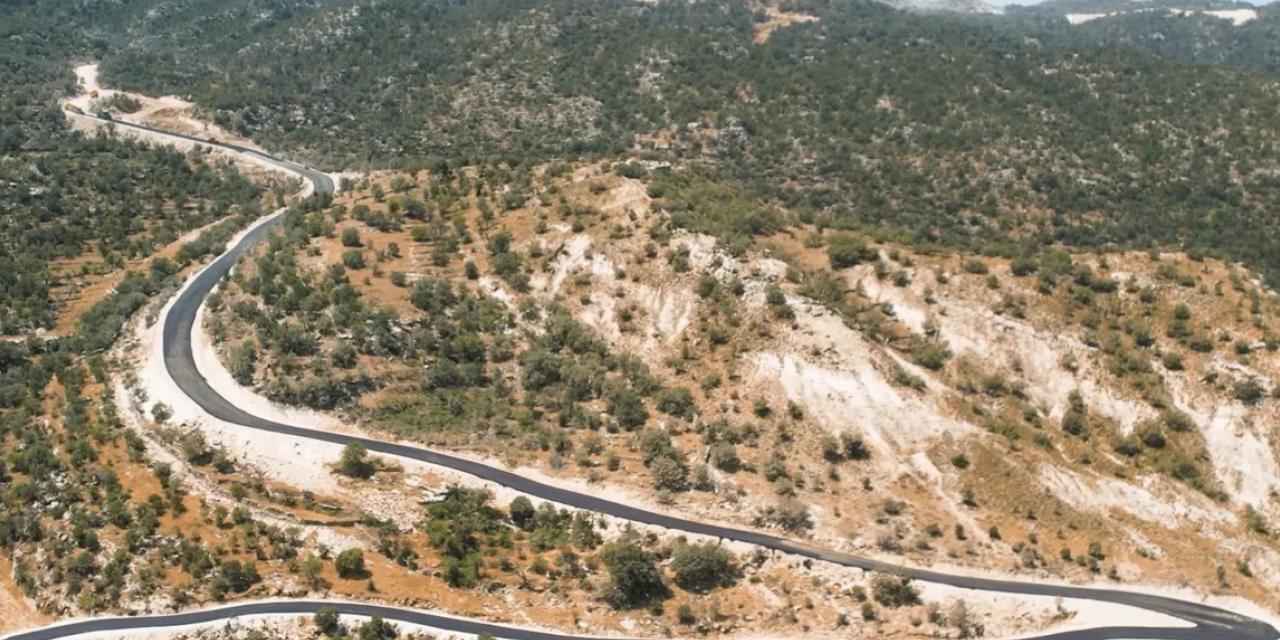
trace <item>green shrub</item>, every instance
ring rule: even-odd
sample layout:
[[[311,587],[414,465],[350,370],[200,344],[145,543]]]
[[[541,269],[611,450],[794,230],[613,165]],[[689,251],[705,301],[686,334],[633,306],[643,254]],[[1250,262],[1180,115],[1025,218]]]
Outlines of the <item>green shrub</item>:
[[[988,274],[989,269],[985,262],[977,258],[970,258],[965,260],[962,266],[964,271],[971,274],[982,275]]]
[[[376,471],[376,466],[368,457],[366,448],[358,443],[352,443],[344,447],[338,466],[339,473],[350,477],[364,479],[371,477]]]
[[[827,252],[831,268],[837,270],[876,260],[879,252],[873,247],[868,247],[863,239],[847,234],[840,234],[832,237],[828,240]]]
[[[1034,258],[1027,256],[1019,256],[1012,261],[1011,266],[1011,273],[1016,276],[1021,277],[1034,274],[1039,268],[1038,262]]]
[[[509,514],[511,519],[514,524],[522,529],[529,529],[533,522],[536,511],[530,499],[524,496],[519,496],[513,499],[509,507]]]
[[[335,567],[339,576],[345,579],[359,579],[364,578],[367,574],[362,549],[353,547],[345,550],[340,553],[335,560]]]
[[[1184,412],[1174,409],[1169,409],[1162,414],[1161,419],[1167,428],[1172,431],[1182,433],[1189,432],[1195,429],[1196,425],[1192,418]]]
[[[621,389],[610,394],[607,399],[606,409],[622,428],[632,430],[643,425],[648,421],[649,415],[648,411],[639,395],[630,389]]]
[[[1158,428],[1152,428],[1143,432],[1141,435],[1143,445],[1152,449],[1161,449],[1166,446],[1167,440],[1164,434]]]
[[[716,468],[729,473],[733,473],[739,470],[741,466],[741,461],[733,444],[728,442],[718,442],[711,446],[709,453],[710,461]]]
[[[363,252],[359,250],[350,250],[344,252],[342,256],[342,262],[345,268],[353,270],[357,270],[365,268],[366,264],[364,258]]]
[[[782,306],[787,304],[786,294],[777,284],[770,284],[766,289],[766,302],[772,306]]]
[[[669,597],[670,591],[663,580],[654,556],[632,542],[616,542],[605,546],[599,554],[610,576],[610,582],[604,594],[605,601],[616,609],[631,609],[645,606]]]
[[[1208,353],[1214,351],[1214,345],[1212,340],[1205,336],[1200,335],[1190,338],[1187,344],[1189,348],[1199,353]]]
[[[674,492],[684,491],[688,489],[688,470],[685,464],[679,460],[664,454],[652,461],[648,466],[656,489]]]
[[[1114,448],[1116,452],[1128,457],[1133,457],[1137,455],[1141,452],[1141,447],[1133,437],[1127,437],[1119,440],[1115,443]]]
[[[720,586],[727,586],[733,583],[737,574],[737,568],[732,554],[714,542],[706,542],[701,544],[684,544],[677,546],[672,556],[671,567],[674,572],[676,583],[687,591],[704,592]]]
[[[888,608],[894,608],[917,605],[921,602],[918,591],[911,583],[911,579],[879,574],[872,579],[872,594],[875,601]]]
[[[893,367],[893,382],[897,385],[910,388],[917,391],[923,391],[927,388],[927,384],[924,379],[912,373],[905,368],[895,363]]]
[[[695,624],[698,621],[691,606],[687,603],[682,603],[677,610],[677,619],[679,623],[686,626]]]
[[[314,614],[313,621],[318,630],[325,635],[330,636],[336,635],[340,628],[340,618],[336,609],[332,607],[323,607]]]
[[[344,341],[339,343],[335,348],[332,354],[331,359],[334,366],[339,369],[350,369],[356,366],[358,356],[357,352],[353,346],[349,343]]]
[[[869,459],[871,455],[870,450],[866,447],[864,439],[860,433],[846,431],[840,434],[840,442],[846,459],[853,460],[864,460]]]
[[[813,522],[807,506],[793,498],[786,498],[781,502],[766,509],[761,518],[764,523],[773,524],[791,532],[797,532],[813,528]]]
[[[821,440],[821,451],[824,459],[830,462],[838,462],[844,460],[844,453],[840,446],[839,442],[835,436],[826,433]]]
[[[663,391],[657,396],[656,406],[658,410],[669,415],[688,419],[693,417],[696,412],[693,397],[689,389],[682,387],[675,387]]]
[[[952,355],[945,344],[938,340],[916,339],[911,350],[912,361],[916,364],[934,371],[941,370]]]
[[[1246,524],[1248,529],[1253,532],[1265,536],[1270,535],[1270,528],[1265,516],[1251,505],[1246,505]]]
[[[359,626],[356,635],[356,640],[391,640],[397,637],[398,633],[396,626],[394,624],[387,622],[380,617],[375,616],[370,619]]]
[[[1257,405],[1265,396],[1265,389],[1255,378],[1250,378],[1238,381],[1233,386],[1233,395],[1235,399],[1247,405]]]

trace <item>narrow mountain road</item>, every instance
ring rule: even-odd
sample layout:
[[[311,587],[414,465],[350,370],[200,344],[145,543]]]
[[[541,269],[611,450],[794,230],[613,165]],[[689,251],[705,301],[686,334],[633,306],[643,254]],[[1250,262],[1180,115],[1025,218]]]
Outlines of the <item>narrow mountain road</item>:
[[[166,367],[179,388],[213,417],[239,426],[342,445],[357,443],[374,452],[442,466],[555,503],[667,529],[756,545],[767,549],[840,565],[974,590],[1108,602],[1161,613],[1187,622],[1195,626],[1167,628],[1125,627],[1125,620],[1115,620],[1115,626],[1042,635],[1036,640],[1276,640],[1280,633],[1266,622],[1196,602],[1127,591],[971,577],[901,566],[817,547],[767,533],[692,520],[651,511],[535,481],[502,469],[424,448],[278,423],[251,414],[230,403],[213,389],[195,367],[191,340],[197,310],[218,282],[229,272],[238,259],[269,234],[279,221],[279,215],[256,228],[198,274],[180,294],[164,319],[163,346]],[[200,623],[242,615],[312,613],[326,603],[313,601],[274,601],[162,616],[93,619],[61,626],[53,626],[9,636],[9,640],[50,640],[98,631],[116,631]],[[341,612],[433,626],[463,633],[482,633],[515,640],[573,640],[581,636],[553,634],[429,614],[410,609],[350,603],[332,604]],[[310,179],[317,193],[332,193],[335,185],[327,175],[288,161],[237,146],[177,136],[255,156]],[[141,126],[118,122],[119,126]]]

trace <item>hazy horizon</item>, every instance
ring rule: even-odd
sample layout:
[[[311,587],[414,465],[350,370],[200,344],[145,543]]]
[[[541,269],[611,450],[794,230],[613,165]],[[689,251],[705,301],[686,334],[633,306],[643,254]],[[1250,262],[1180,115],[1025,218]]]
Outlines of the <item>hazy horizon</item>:
[[[1007,1],[995,0],[988,0],[988,4],[994,7],[1005,7],[1015,5],[1028,6],[1032,6],[1040,4],[1046,0],[1011,0]],[[1254,6],[1259,7],[1270,4],[1276,0],[1259,1],[1253,0],[1238,0]],[[1188,0],[1188,4],[1196,3],[1203,0]],[[1133,0],[1139,2],[1144,0]]]

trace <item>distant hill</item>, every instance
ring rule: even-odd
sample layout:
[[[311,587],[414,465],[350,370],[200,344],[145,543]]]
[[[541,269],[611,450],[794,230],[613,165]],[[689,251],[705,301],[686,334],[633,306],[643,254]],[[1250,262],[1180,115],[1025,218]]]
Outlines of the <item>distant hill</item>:
[[[1174,61],[1199,65],[1221,65],[1274,73],[1280,70],[1280,11],[1271,6],[1255,6],[1226,2],[1197,3],[1169,0],[1151,3],[1128,2],[1101,3],[1090,0],[1054,0],[1049,3],[1027,7],[1010,7],[1006,12],[1006,29],[1022,30],[1042,44],[1056,48],[1085,49],[1131,49]]]
[[[1228,67],[1193,67],[1118,47],[1087,47],[1105,36],[1060,21],[946,16],[895,11],[878,3],[843,0],[794,0],[784,10],[813,18],[777,30],[761,45],[753,41],[756,13],[739,1],[678,2],[485,0],[457,3],[386,0],[372,4],[299,6],[267,16],[244,2],[221,3],[214,18],[155,21],[153,12],[118,29],[121,46],[102,63],[107,83],[153,95],[190,95],[218,123],[263,144],[335,168],[424,166],[491,159],[516,164],[644,150],[656,159],[701,164],[718,178],[746,184],[759,196],[850,225],[888,228],[906,238],[1010,253],[1023,243],[1154,245],[1192,243],[1280,269],[1280,245],[1270,248],[1269,212],[1280,208],[1280,192],[1271,186],[1280,167],[1279,101],[1272,80]],[[1193,60],[1200,53],[1180,46],[1165,57]],[[1241,233],[1242,228],[1262,226],[1267,233]]]
[[[1005,8],[1005,12],[1009,14],[1062,15],[1075,14],[1097,14],[1128,13],[1138,11],[1181,10],[1215,10],[1256,9],[1255,5],[1228,0],[1048,0],[1044,2],[1028,5],[1012,4]]]

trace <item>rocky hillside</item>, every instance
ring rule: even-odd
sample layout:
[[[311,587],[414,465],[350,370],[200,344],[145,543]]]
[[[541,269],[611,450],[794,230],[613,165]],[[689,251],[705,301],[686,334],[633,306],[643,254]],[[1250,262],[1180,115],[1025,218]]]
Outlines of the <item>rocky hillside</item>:
[[[69,616],[168,609],[228,598],[323,595],[384,600],[507,622],[626,635],[1012,635],[1064,623],[1113,621],[1123,613],[960,593],[713,545],[480,491],[442,470],[206,421],[167,381],[156,322],[167,294],[274,198],[216,159],[71,133],[59,99],[77,91],[71,68],[101,58],[107,81],[167,98],[104,92],[77,102],[242,140],[349,171],[341,195],[294,205],[279,236],[245,259],[203,312],[196,357],[222,391],[269,417],[307,410],[308,424],[421,442],[628,502],[763,529],[901,563],[1160,590],[1235,607],[1280,611],[1277,400],[1280,396],[1278,301],[1266,284],[1280,272],[1277,112],[1280,86],[1269,73],[1271,15],[1236,24],[1208,14],[1137,13],[1073,23],[1058,16],[925,16],[852,0],[773,2],[144,0],[140,2],[10,3],[0,10],[0,116],[1,331],[0,464],[0,607],[21,626]],[[68,339],[26,339],[52,327]]]
[[[229,343],[223,358],[236,378],[278,401],[340,411],[349,423],[534,468],[563,481],[593,483],[703,517],[780,528],[836,546],[927,565],[963,565],[1084,581],[1179,585],[1275,607],[1280,564],[1270,523],[1280,516],[1274,391],[1280,370],[1275,322],[1280,301],[1241,265],[1168,252],[1091,254],[1049,250],[1013,260],[911,249],[886,238],[780,221],[791,217],[688,170],[634,161],[577,166],[549,165],[525,173],[494,165],[442,174],[378,175],[330,208],[298,220],[291,238],[245,266],[237,282],[221,294],[208,328],[216,336],[255,336]],[[746,247],[698,231],[707,220],[749,209],[768,232]]]

